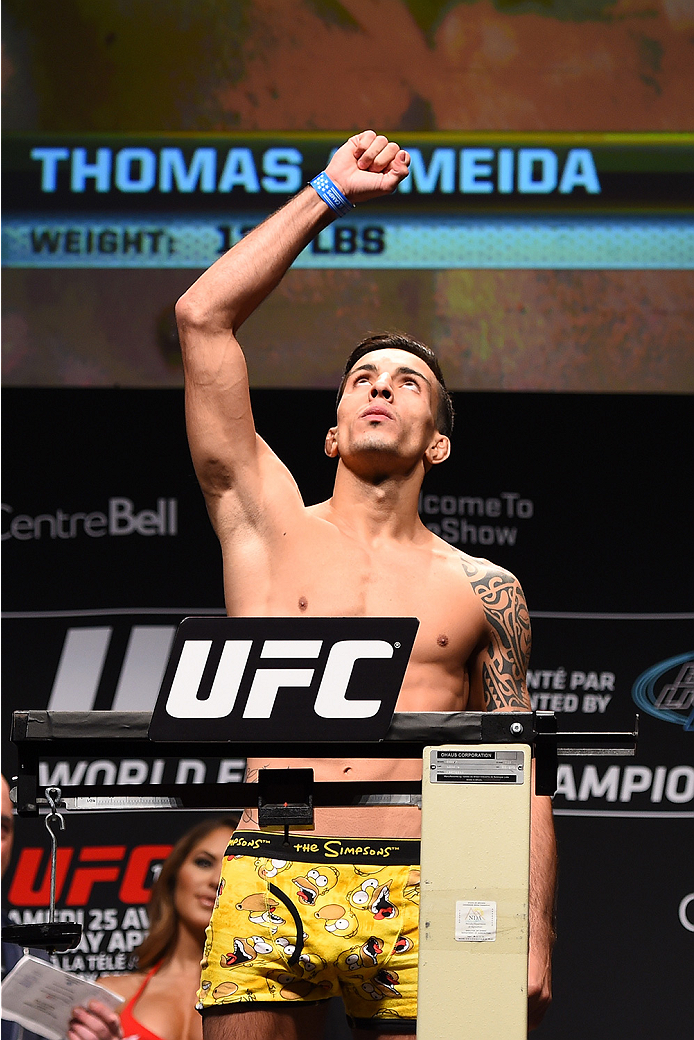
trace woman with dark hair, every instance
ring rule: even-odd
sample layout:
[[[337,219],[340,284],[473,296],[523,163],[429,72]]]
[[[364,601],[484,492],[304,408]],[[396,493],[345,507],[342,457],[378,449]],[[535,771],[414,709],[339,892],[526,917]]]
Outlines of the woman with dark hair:
[[[224,852],[238,819],[230,817],[203,821],[181,837],[166,860],[152,890],[148,911],[150,922],[149,933],[135,952],[139,971],[121,976],[106,976],[99,979],[101,985],[124,998],[126,1002],[119,1011],[120,1020],[103,1005],[93,1003],[89,1009],[75,1008],[67,1040],[116,1040],[125,1036],[130,1040],[202,1040],[202,1021],[195,1009],[196,995],[200,982],[200,964],[207,928],[214,903]]]

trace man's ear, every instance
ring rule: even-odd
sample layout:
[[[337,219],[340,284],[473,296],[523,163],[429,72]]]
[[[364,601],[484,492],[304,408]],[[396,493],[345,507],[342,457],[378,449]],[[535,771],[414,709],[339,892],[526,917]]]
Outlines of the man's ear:
[[[337,442],[337,427],[333,427],[328,430],[326,435],[324,449],[326,455],[330,458],[337,458],[339,453]]]
[[[449,457],[451,449],[451,444],[450,440],[447,436],[437,433],[435,439],[428,448],[425,456],[429,465],[436,465],[442,463]]]

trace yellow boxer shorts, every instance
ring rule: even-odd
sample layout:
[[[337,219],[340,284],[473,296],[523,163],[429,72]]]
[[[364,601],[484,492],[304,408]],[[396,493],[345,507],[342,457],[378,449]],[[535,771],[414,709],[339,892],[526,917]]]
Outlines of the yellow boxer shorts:
[[[388,1021],[390,1031],[413,1032],[416,1015],[419,889],[419,841],[408,839],[343,839],[290,834],[288,846],[281,835],[265,831],[236,831],[226,851],[215,906],[206,936],[197,1008],[205,1015],[248,1001],[285,1006],[292,1003],[316,1003],[341,994],[353,1025],[373,1028],[373,1020]]]

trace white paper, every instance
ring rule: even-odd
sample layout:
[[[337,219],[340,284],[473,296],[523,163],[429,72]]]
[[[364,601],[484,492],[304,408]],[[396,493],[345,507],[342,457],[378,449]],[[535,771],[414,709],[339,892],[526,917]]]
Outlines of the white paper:
[[[455,941],[471,941],[476,942],[496,940],[496,919],[497,905],[495,901],[467,901],[457,900],[456,905],[455,934]]]
[[[25,955],[6,976],[2,983],[2,1018],[17,1022],[29,1030],[51,1040],[62,1040],[66,1035],[73,1008],[77,1006],[85,1006],[92,1000],[96,1000],[117,1011],[124,999],[96,983],[85,980],[55,967],[45,961],[30,955]]]

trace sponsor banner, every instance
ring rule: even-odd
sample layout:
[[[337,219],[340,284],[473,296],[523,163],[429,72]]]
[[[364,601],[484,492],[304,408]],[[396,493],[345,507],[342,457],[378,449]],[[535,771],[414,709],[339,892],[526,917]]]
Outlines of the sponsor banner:
[[[5,617],[3,621],[3,676],[6,690],[12,690],[12,696],[3,697],[3,733],[9,736],[12,711],[20,709],[150,711],[154,709],[178,625],[189,611],[174,608],[166,611],[130,612],[87,611]],[[89,756],[68,759],[52,753],[47,745],[45,758],[39,763],[39,780],[42,786],[54,784],[65,790],[74,784],[92,784],[97,788],[114,784],[227,783],[242,780],[244,761],[221,754],[217,745],[205,759],[192,758],[182,745],[180,757],[164,760],[155,753],[139,758],[108,758]],[[5,764],[17,762],[12,744],[4,748]]]
[[[455,393],[456,417],[450,460],[428,473],[418,505],[423,524],[464,553],[493,560],[521,578],[531,610],[645,613],[691,610],[689,520],[685,495],[672,493],[683,482],[677,447],[688,436],[692,405],[686,396]],[[4,611],[9,612],[170,609],[192,614],[214,613],[223,608],[220,552],[194,474],[185,435],[182,390],[89,390],[12,388],[4,391],[2,420],[6,446],[0,528],[3,544]],[[335,396],[331,390],[255,390],[252,401],[258,430],[293,472],[307,504],[328,498],[336,467],[323,453],[324,434],[334,421]],[[642,557],[644,538],[666,539],[675,566],[654,582],[641,580],[634,561]],[[36,479],[36,459],[40,460],[41,480]]]
[[[561,219],[508,217],[432,216],[389,217],[383,220],[357,215],[339,220],[319,233],[294,261],[294,269],[583,269],[587,270],[690,269],[694,266],[694,223],[684,218],[604,218],[565,216]],[[228,214],[221,223],[218,219],[178,218],[169,215],[151,222],[120,216],[104,220],[34,216],[6,217],[2,229],[2,265],[17,268],[207,268],[268,214],[247,216]]]
[[[694,932],[694,892],[688,892],[681,900],[678,907],[678,916],[681,924],[684,929],[689,932]]]
[[[193,471],[185,435],[180,391],[69,391],[4,390],[3,417],[4,443],[14,445],[6,460],[0,518],[4,571],[4,610],[19,611],[137,607],[211,608],[212,613],[222,605],[218,548]],[[40,459],[41,479],[37,480],[33,459]]]
[[[694,648],[691,637],[694,612],[679,616],[594,616],[579,614],[552,617],[549,612],[532,618],[534,646],[527,681],[533,709],[556,711],[560,731],[621,731],[633,729],[636,714],[640,717],[636,758],[578,757],[560,760],[555,808],[558,814],[682,818],[694,819],[694,730],[690,724],[694,709]],[[648,713],[644,712],[644,687],[648,688]]]
[[[293,194],[326,166],[334,149],[343,143],[348,133],[280,134],[72,135],[6,134],[3,150],[3,185],[6,199],[15,211],[170,209],[173,205],[219,210],[257,207],[261,198],[271,209]],[[417,208],[434,205],[467,209],[533,209],[676,208],[692,204],[691,174],[694,169],[694,135],[670,133],[617,134],[583,133],[403,133],[397,140],[412,156],[410,177],[399,187],[394,204]]]
[[[109,498],[102,510],[67,512],[58,507],[54,514],[42,513],[36,516],[17,513],[12,505],[3,502],[0,508],[7,523],[0,536],[1,541],[12,539],[22,541],[48,539],[62,539],[120,537],[136,534],[145,535],[176,536],[178,532],[178,500],[174,498],[158,498],[154,509],[137,509],[133,499],[119,496]]]
[[[514,547],[525,522],[532,519],[535,509],[533,501],[516,491],[503,490],[491,495],[459,494],[435,494],[423,489],[419,498],[419,514],[426,527],[445,541],[473,555],[481,555],[473,547],[503,546]]]
[[[633,688],[633,697],[636,704],[655,718],[683,726],[686,731],[694,731],[694,653],[690,652],[670,658],[651,667],[638,678]]]
[[[692,754],[694,699],[694,652],[673,653],[689,641],[694,613],[678,616],[532,616],[534,648],[527,680],[533,709],[556,711],[560,731],[633,730],[637,712],[641,715],[638,753],[635,759],[569,758],[560,762],[556,810],[593,813],[689,815],[694,818],[694,770]],[[270,727],[270,716],[288,707],[283,688],[292,686],[291,704],[304,687],[307,725],[312,711],[318,712],[324,674],[335,654],[326,646],[301,645],[301,660],[293,647],[273,643],[269,652],[257,647],[253,667],[271,683],[249,685],[255,672],[247,665],[252,643],[243,646],[244,675],[217,654],[217,673],[226,675],[225,685],[216,680],[212,697],[209,667],[205,673],[209,696],[199,704],[185,695],[178,680],[173,720],[166,715],[187,643],[183,626],[167,680],[162,686],[177,627],[186,612],[171,610],[167,612],[65,612],[44,616],[15,616],[4,619],[4,677],[14,696],[4,699],[4,732],[9,733],[11,711],[17,708],[63,710],[154,710],[161,689],[160,717],[169,739],[183,711],[187,732],[201,726],[219,740],[219,726],[244,727]],[[241,779],[243,761],[221,755],[217,744],[209,758],[193,760],[182,747],[179,758],[162,760],[155,753],[138,759],[60,758],[48,746],[40,767],[40,784],[109,786],[114,784],[231,782]],[[333,718],[342,739],[349,720],[336,721],[340,705],[362,713],[352,725],[365,726],[364,711],[380,704],[376,701],[344,701],[340,696],[333,706],[321,709],[321,718]],[[353,668],[376,667],[375,662],[357,662],[355,655],[383,654],[372,642],[356,651],[350,642],[349,661],[341,659],[348,685]],[[204,654],[196,673],[186,680],[195,694],[213,640],[198,640]],[[246,694],[266,705],[264,716],[247,718]],[[223,623],[214,620],[186,622],[193,632]],[[649,686],[652,712],[643,715],[643,683]],[[275,664],[292,658],[292,668],[278,671]],[[246,693],[234,707],[242,680]],[[341,653],[344,640],[333,647]]]

